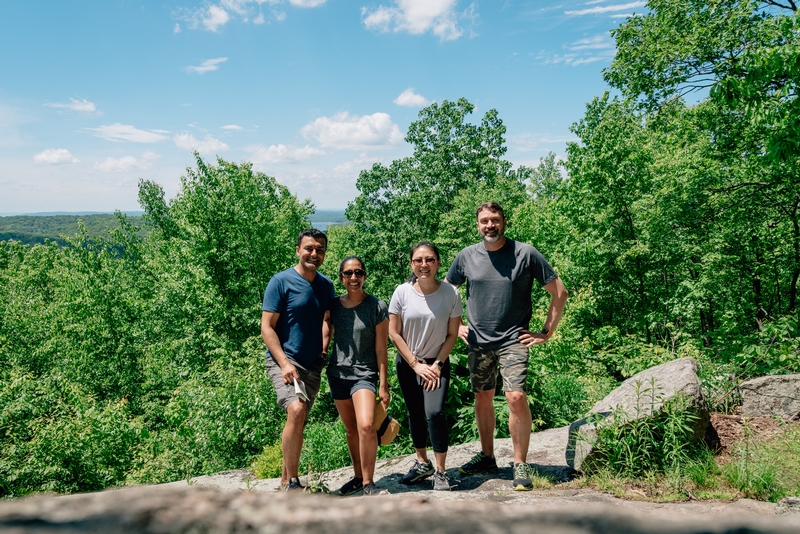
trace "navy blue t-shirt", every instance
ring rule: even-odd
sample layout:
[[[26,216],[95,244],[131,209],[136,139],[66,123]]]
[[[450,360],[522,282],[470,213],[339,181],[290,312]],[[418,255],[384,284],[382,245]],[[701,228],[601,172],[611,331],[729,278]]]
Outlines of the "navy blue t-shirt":
[[[280,314],[275,329],[287,357],[306,369],[316,370],[322,367],[325,362],[320,356],[323,350],[322,327],[325,314],[335,296],[333,282],[319,272],[310,283],[292,267],[275,275],[269,282],[264,293],[262,310]],[[268,348],[266,352],[267,357],[272,357]]]

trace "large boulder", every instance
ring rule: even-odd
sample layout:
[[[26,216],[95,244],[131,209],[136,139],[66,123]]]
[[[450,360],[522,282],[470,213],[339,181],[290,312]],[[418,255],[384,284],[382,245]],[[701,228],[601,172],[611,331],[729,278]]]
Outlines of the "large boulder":
[[[691,358],[681,358],[645,370],[628,379],[601,401],[597,402],[586,417],[570,425],[568,446],[566,452],[566,459],[569,466],[580,472],[584,463],[593,456],[593,444],[597,435],[596,426],[598,418],[608,417],[617,409],[621,410],[630,421],[648,417],[659,412],[665,404],[682,395],[686,400],[688,410],[692,410],[698,416],[693,429],[693,438],[699,441],[703,439],[710,418],[697,373],[697,362]]]
[[[780,415],[790,419],[800,418],[800,374],[791,374],[787,375],[776,375],[760,377],[740,384],[739,387],[741,392],[743,404],[742,409],[742,415],[747,417]]]

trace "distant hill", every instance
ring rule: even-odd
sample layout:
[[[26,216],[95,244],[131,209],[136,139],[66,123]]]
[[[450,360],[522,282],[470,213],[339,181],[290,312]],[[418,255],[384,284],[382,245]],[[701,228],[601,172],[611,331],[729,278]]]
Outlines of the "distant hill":
[[[65,244],[61,236],[72,236],[78,233],[78,221],[82,220],[91,235],[104,235],[111,230],[118,227],[117,221],[114,215],[109,213],[81,212],[43,212],[32,214],[5,216],[0,216],[0,241],[11,240],[18,240],[27,244],[44,243],[46,239],[61,244]],[[330,225],[350,224],[342,210],[319,210],[309,217],[313,225],[324,230]],[[136,212],[126,212],[129,221],[136,226],[142,226],[142,211]]]

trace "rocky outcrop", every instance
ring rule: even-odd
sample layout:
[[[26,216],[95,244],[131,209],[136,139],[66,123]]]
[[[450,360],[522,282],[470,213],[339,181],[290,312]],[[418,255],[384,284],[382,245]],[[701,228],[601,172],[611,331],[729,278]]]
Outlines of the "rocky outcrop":
[[[697,362],[691,358],[681,358],[645,370],[628,379],[606,397],[594,405],[587,417],[573,423],[569,429],[569,440],[566,452],[567,464],[579,471],[587,460],[592,459],[593,449],[592,443],[596,438],[596,424],[602,424],[602,418],[610,415],[616,410],[621,410],[626,420],[631,420],[649,417],[661,410],[665,404],[683,396],[686,401],[686,408],[693,411],[698,416],[693,429],[695,440],[702,440],[710,418],[697,373]]]
[[[800,514],[800,497],[786,497],[779,502],[776,508],[776,514],[782,515],[787,514]]]
[[[62,497],[44,496],[0,502],[0,530],[5,534],[125,534],[210,533],[216,534],[301,532],[307,534],[324,534],[436,532],[441,534],[543,532],[555,534],[657,533],[663,534],[724,533],[736,532],[785,534],[799,532],[800,516],[778,516],[766,510],[771,504],[743,500],[733,503],[677,503],[673,505],[616,500],[607,495],[594,493],[558,499],[535,492],[523,492],[532,500],[522,505],[506,503],[501,496],[484,500],[453,500],[428,498],[433,492],[421,492],[416,495],[340,498],[322,495],[230,491],[186,485],[130,488],[97,493]]]
[[[742,415],[748,417],[779,415],[791,419],[800,419],[800,374],[790,374],[788,375],[779,375],[765,376],[744,382],[739,385],[743,403],[742,408]]]

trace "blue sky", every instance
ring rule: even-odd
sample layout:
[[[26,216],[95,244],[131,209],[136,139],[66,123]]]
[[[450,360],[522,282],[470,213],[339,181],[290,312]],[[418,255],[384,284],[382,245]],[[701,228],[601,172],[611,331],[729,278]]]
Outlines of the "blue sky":
[[[609,33],[629,15],[645,11],[644,2],[603,0],[466,1],[460,0],[277,0],[55,1],[33,0],[0,3],[0,182],[0,213],[138,210],[137,183],[141,177],[161,183],[169,197],[176,195],[185,167],[193,165],[192,149],[211,160],[252,161],[255,169],[277,178],[301,198],[310,198],[318,209],[342,209],[357,193],[355,183],[359,170],[412,154],[403,139],[408,126],[426,103],[465,97],[476,105],[475,122],[490,108],[496,108],[507,127],[508,159],[516,165],[534,165],[550,151],[564,156],[570,125],[582,117],[587,101],[607,89],[600,73],[613,59],[614,45]]]

